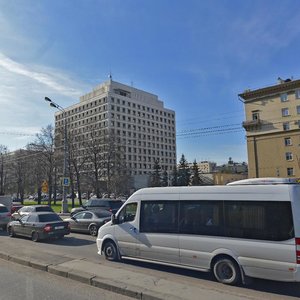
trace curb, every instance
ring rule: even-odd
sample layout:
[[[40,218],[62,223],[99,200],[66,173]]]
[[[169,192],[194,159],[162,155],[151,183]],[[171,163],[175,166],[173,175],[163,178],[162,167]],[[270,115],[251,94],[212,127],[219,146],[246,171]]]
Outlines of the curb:
[[[48,264],[40,261],[34,260],[29,260],[20,256],[10,255],[0,252],[0,259],[6,260],[42,271],[45,271],[52,274],[70,279],[78,282],[109,291],[114,293],[119,294],[130,297],[135,299],[146,300],[182,300],[182,298],[171,296],[173,295],[159,293],[151,290],[143,289],[139,287],[121,282],[114,281],[94,275],[89,273],[83,272],[79,272],[73,269],[65,268],[59,265]]]

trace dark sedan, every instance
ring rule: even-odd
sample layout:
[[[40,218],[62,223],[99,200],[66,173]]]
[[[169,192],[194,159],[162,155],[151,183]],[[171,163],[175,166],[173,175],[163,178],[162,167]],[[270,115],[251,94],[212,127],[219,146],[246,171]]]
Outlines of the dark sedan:
[[[119,200],[110,199],[104,198],[99,199],[97,198],[90,198],[89,200],[85,202],[85,204],[81,207],[72,208],[71,212],[71,216],[75,215],[78,212],[86,210],[90,210],[91,211],[100,209],[102,210],[106,210],[112,213],[116,213],[123,204],[123,201]]]
[[[22,236],[29,237],[35,242],[46,239],[53,238],[62,238],[66,235],[70,233],[70,226],[68,222],[62,220],[56,213],[50,212],[32,212],[19,218],[18,220],[12,221],[7,225],[7,231],[10,237],[18,236]]]
[[[71,231],[78,232],[82,232],[89,233],[93,236],[97,236],[98,230],[102,225],[111,220],[111,212],[104,210],[99,210],[97,211],[85,211],[79,212],[74,215],[70,218],[69,219],[65,219],[65,221],[69,222],[70,224]]]

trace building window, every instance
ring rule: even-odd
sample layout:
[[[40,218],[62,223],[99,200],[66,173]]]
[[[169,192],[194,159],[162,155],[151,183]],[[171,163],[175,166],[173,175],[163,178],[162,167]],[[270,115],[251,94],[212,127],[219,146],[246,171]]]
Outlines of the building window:
[[[284,122],[283,125],[283,130],[285,131],[290,130],[290,126],[289,122]]]
[[[287,168],[287,176],[294,176],[294,168]]]
[[[300,106],[297,106],[297,114],[300,114]]]
[[[289,116],[289,109],[287,108],[282,108],[282,115],[283,117],[288,116]]]
[[[286,152],[285,154],[286,160],[291,161],[289,160],[293,160],[293,154],[290,152]]]
[[[292,141],[290,137],[284,139],[285,145],[286,146],[291,146],[292,145]]]
[[[258,120],[259,120],[259,112],[255,111],[253,111],[252,114],[252,119],[253,121]]]
[[[295,91],[295,97],[296,99],[300,99],[300,89],[299,89]]]
[[[288,97],[287,93],[284,93],[280,95],[281,102],[285,102],[288,101]]]

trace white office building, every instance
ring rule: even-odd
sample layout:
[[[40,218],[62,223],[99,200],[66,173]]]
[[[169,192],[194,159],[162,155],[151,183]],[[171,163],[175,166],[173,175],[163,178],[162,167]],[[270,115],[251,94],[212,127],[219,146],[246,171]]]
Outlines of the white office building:
[[[109,80],[95,87],[92,92],[86,94],[80,97],[80,102],[69,107],[65,108],[65,116],[63,112],[57,112],[55,116],[55,124],[56,130],[61,130],[64,124],[64,116],[66,118],[68,126],[68,130],[73,132],[76,136],[76,140],[80,142],[89,136],[91,125],[97,125],[98,130],[109,132],[120,138],[124,147],[124,157],[128,171],[128,175],[132,177],[135,189],[148,186],[149,182],[149,175],[153,170],[155,160],[159,161],[160,166],[170,174],[176,165],[176,141],[175,112],[164,107],[163,101],[159,100],[158,96],[114,81],[110,78]]]

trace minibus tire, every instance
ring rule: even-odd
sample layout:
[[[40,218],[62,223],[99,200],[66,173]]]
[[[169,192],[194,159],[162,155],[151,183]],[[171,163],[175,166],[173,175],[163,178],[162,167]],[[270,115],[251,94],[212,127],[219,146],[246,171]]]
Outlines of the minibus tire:
[[[117,261],[119,260],[119,256],[117,248],[114,242],[112,241],[106,241],[103,247],[103,252],[105,256],[106,259],[110,261]]]
[[[237,263],[232,259],[228,257],[221,257],[216,259],[213,263],[213,268],[212,268],[215,279],[219,282],[224,284],[233,285],[240,283],[241,279],[241,274],[240,269]]]

